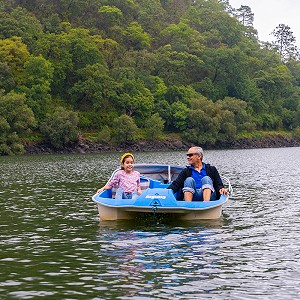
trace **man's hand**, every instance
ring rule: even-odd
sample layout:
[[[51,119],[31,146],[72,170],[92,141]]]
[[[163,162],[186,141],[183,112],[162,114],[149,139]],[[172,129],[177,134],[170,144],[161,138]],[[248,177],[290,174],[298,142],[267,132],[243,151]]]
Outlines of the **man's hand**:
[[[227,189],[223,188],[222,187],[219,191],[220,194],[222,195],[223,194],[227,196],[228,194],[228,193]]]

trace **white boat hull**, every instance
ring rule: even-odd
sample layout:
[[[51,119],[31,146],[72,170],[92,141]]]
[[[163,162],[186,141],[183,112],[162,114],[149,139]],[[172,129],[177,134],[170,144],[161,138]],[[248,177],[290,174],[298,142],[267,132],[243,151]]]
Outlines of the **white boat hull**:
[[[222,214],[222,205],[215,206],[208,209],[190,210],[181,209],[161,208],[154,210],[150,207],[135,207],[137,208],[132,207],[128,208],[129,207],[120,208],[122,207],[111,207],[104,205],[100,203],[97,203],[98,210],[100,219],[103,220],[108,220],[112,221],[119,220],[129,220],[137,218],[139,214],[143,213],[168,214],[174,214],[180,220],[210,220],[219,219]]]

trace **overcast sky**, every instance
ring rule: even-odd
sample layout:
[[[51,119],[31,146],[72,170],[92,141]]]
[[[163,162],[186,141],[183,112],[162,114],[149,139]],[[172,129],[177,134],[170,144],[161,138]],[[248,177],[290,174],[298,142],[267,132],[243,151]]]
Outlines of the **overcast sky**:
[[[269,34],[280,24],[288,25],[293,33],[293,35],[296,39],[296,44],[300,49],[300,0],[228,0],[233,8],[240,8],[241,5],[249,6],[254,14],[254,27],[258,32],[259,40],[264,42],[268,41],[270,42],[274,40],[274,36]]]

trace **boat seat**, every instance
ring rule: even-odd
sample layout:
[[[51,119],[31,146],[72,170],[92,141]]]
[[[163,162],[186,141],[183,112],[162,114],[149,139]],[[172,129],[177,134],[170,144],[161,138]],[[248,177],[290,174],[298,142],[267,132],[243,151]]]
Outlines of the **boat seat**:
[[[150,180],[145,178],[141,178],[140,182],[140,186],[142,191],[147,190],[145,189],[149,188],[150,184]],[[112,198],[115,198],[116,191],[118,187],[113,187],[112,190]]]

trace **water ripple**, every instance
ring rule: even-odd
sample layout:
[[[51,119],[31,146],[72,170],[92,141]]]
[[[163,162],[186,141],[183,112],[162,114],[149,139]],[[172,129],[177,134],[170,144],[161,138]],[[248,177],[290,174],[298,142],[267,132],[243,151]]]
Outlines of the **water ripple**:
[[[205,160],[217,166],[220,172],[231,179],[235,192],[225,207],[222,219],[212,222],[189,222],[146,220],[111,222],[99,222],[96,208],[90,199],[94,191],[106,182],[113,169],[117,167],[120,153],[112,153],[92,155],[61,155],[0,158],[0,209],[1,213],[0,234],[1,255],[0,284],[1,299],[34,299],[38,297],[46,299],[239,299],[298,299],[300,288],[295,283],[300,274],[299,262],[300,254],[299,249],[300,213],[299,204],[300,169],[299,148],[245,150],[205,151]],[[181,166],[186,163],[184,152],[149,153],[136,153],[137,162],[165,163],[170,161]]]

